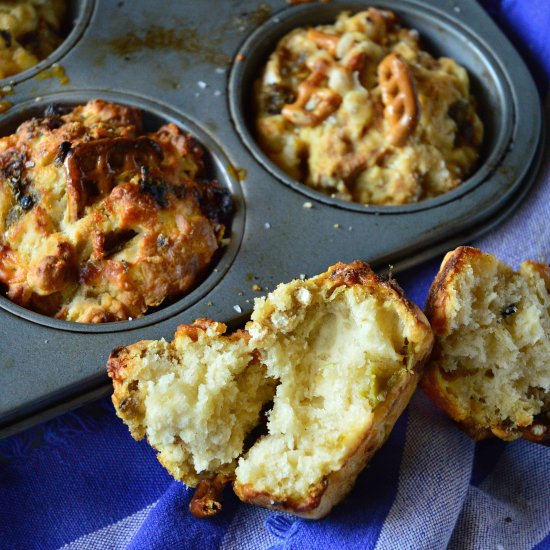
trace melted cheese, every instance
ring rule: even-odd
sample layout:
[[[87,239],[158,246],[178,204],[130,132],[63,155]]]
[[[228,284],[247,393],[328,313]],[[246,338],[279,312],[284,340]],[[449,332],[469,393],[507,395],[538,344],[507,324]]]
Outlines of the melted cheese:
[[[374,204],[405,204],[436,196],[454,189],[470,175],[476,166],[483,130],[482,124],[475,111],[475,99],[470,95],[468,75],[465,70],[449,58],[436,59],[420,49],[418,32],[401,27],[392,14],[388,17],[379,15],[385,12],[372,9],[352,15],[345,12],[339,15],[335,24],[315,27],[315,31],[338,37],[334,54],[311,39],[311,29],[297,28],[281,39],[255,85],[257,139],[261,147],[276,164],[293,178],[319,191],[343,200]],[[417,126],[402,146],[391,145],[389,138],[388,122],[384,117],[384,105],[377,73],[380,62],[393,51],[408,65],[413,76],[421,114]],[[312,73],[312,68],[322,60],[328,67],[322,86],[337,93],[342,98],[339,107],[316,125],[300,126],[285,118],[281,110],[296,99],[299,87]],[[305,111],[315,109],[315,100],[305,105]]]

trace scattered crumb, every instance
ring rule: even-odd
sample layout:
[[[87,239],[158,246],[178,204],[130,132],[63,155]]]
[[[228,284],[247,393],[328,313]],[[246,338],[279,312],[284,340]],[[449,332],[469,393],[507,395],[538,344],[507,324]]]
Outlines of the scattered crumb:
[[[243,296],[245,294],[241,291],[239,291],[238,294],[239,296]]]
[[[241,309],[240,305],[234,305],[233,308],[236,312],[241,313],[242,311],[242,307]]]
[[[201,80],[200,80],[198,81],[197,82],[197,86],[202,89],[206,89],[208,85],[207,84],[207,83]]]
[[[224,74],[226,71],[226,69],[221,67],[217,67],[215,70],[216,73],[219,74]]]
[[[219,90],[215,90],[213,95],[217,97],[220,96],[221,96],[222,92]]]
[[[48,338],[47,340],[46,338],[44,341],[45,344],[48,344],[49,342]]]
[[[333,223],[333,227],[336,229],[339,229],[340,228],[340,224],[336,223],[334,225]]]
[[[208,308],[209,307],[213,306],[213,302],[209,301],[207,303]]]
[[[461,8],[458,6],[456,6],[453,8],[456,13],[460,13],[461,12]]]
[[[301,280],[305,280],[306,279],[306,275],[304,274],[300,274],[299,277]]]
[[[536,424],[531,428],[531,432],[536,436],[542,436],[546,430],[546,427],[540,424]]]
[[[348,231],[352,231],[353,227],[352,229],[352,226],[349,226],[348,229]]]
[[[271,228],[271,224],[269,222],[265,222],[264,227],[265,229],[269,229]]]
[[[261,286],[257,284],[253,284],[251,288],[253,289],[251,290],[258,292],[262,290],[262,288]]]
[[[308,201],[303,203],[303,208],[306,209],[311,209],[313,208],[313,204],[310,202]]]

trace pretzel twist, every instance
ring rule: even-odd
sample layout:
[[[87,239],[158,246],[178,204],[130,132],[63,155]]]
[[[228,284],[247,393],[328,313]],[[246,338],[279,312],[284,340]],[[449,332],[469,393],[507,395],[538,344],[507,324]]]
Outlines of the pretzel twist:
[[[316,126],[322,122],[335,111],[339,108],[342,100],[341,96],[336,92],[327,87],[323,87],[319,86],[327,74],[330,64],[324,60],[320,60],[315,63],[312,73],[298,87],[298,94],[295,103],[285,105],[282,110],[283,117],[292,123],[298,126]]]
[[[312,41],[319,47],[326,50],[334,57],[336,57],[336,51],[340,38],[339,36],[334,35],[322,32],[317,30],[313,28],[309,28],[307,35],[307,39]]]
[[[388,10],[383,10],[371,7],[367,9],[366,16],[367,20],[372,24],[369,34],[371,39],[377,42],[383,40],[386,36],[389,28],[397,23],[397,18],[396,14]]]
[[[395,53],[391,53],[383,59],[378,68],[378,77],[382,92],[382,100],[384,104],[384,116],[389,125],[389,139],[391,144],[395,146],[403,146],[416,127],[420,116],[420,105],[418,101],[414,79],[413,75],[407,63]]]

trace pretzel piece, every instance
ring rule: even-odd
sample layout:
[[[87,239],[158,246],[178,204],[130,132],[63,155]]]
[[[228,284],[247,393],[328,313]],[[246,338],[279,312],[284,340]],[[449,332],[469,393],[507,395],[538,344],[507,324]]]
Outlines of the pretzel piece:
[[[222,475],[217,475],[214,479],[208,480],[201,480],[195,492],[189,505],[189,509],[193,516],[200,519],[211,517],[219,513],[222,507],[221,503],[224,486],[231,480],[227,477]]]
[[[396,24],[398,20],[396,15],[394,12],[387,10],[383,10],[370,7],[366,13],[366,19],[371,25],[369,32],[370,39],[376,41],[376,42],[383,41],[387,34],[389,28]]]
[[[309,28],[307,35],[307,39],[311,40],[319,47],[326,50],[334,57],[336,57],[336,51],[340,38],[339,36],[333,35],[319,31],[313,28]]]
[[[284,118],[298,126],[316,126],[322,122],[335,111],[339,108],[342,100],[341,96],[336,92],[326,87],[319,87],[320,84],[325,77],[330,64],[324,61],[317,61],[311,74],[298,87],[298,94],[295,103],[285,105],[281,111]]]
[[[420,117],[420,106],[417,95],[414,77],[407,63],[395,53],[391,53],[383,59],[378,68],[378,77],[382,92],[382,100],[384,104],[384,116],[389,125],[389,139],[391,144],[395,146],[403,146],[416,127]]]

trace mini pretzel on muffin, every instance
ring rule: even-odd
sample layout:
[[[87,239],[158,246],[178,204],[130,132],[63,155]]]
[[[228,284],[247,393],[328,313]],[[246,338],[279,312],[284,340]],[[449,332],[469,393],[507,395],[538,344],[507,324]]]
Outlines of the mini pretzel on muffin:
[[[339,199],[370,204],[403,204],[415,202],[445,193],[459,186],[476,168],[483,131],[482,123],[476,113],[475,99],[470,94],[468,76],[463,68],[449,58],[435,58],[421,49],[418,33],[403,26],[394,12],[373,8],[354,14],[342,12],[334,24],[295,29],[281,39],[254,86],[256,109],[256,134],[260,145],[270,159],[291,177],[312,188]]]

